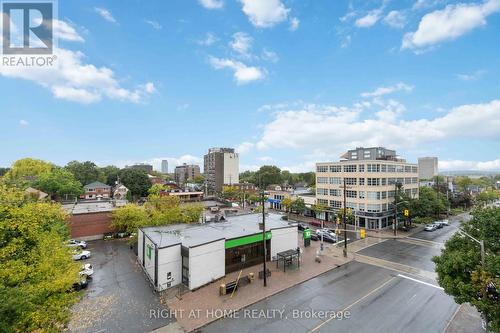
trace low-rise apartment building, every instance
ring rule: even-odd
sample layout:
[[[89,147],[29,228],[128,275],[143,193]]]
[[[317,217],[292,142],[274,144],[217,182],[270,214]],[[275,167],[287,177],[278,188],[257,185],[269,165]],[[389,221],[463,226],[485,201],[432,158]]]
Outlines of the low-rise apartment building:
[[[345,193],[346,205],[354,214],[356,223],[359,227],[371,229],[379,229],[392,226],[394,215],[394,203],[397,183],[401,184],[401,190],[412,197],[418,197],[418,168],[417,164],[408,163],[403,159],[397,157],[395,151],[386,149],[382,147],[375,147],[371,148],[357,148],[344,154],[339,162],[316,163],[316,195],[317,203],[328,207],[323,217],[328,220],[335,220],[338,211],[344,208],[344,179],[346,184]]]

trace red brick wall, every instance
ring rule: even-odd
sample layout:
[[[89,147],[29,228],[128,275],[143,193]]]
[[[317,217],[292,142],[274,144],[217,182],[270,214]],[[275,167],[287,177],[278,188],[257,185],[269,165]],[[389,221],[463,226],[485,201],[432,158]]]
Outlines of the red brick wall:
[[[102,212],[100,213],[91,213],[72,215],[70,217],[70,223],[69,221],[71,238],[85,237],[103,234],[109,232],[116,231],[111,228],[112,217],[111,212]]]

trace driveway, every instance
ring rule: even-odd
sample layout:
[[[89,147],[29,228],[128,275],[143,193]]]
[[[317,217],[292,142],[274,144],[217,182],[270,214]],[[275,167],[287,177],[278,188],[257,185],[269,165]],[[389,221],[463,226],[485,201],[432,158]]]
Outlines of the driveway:
[[[88,249],[92,254],[91,258],[80,263],[91,263],[94,267],[94,275],[81,301],[73,309],[73,316],[69,326],[70,332],[97,332],[101,333],[116,332],[147,332],[166,325],[173,320],[165,316],[156,315],[163,309],[162,314],[168,313],[167,308],[160,303],[158,295],[152,289],[141,268],[136,261],[135,253],[128,247],[127,240],[118,240],[88,242]]]

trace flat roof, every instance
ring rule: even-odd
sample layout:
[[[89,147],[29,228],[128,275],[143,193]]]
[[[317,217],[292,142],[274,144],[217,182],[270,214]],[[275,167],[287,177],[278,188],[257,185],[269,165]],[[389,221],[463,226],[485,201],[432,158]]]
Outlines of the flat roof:
[[[62,207],[68,214],[73,214],[73,215],[89,213],[110,212],[114,209],[112,202],[108,201],[97,201],[91,202],[83,202],[68,204],[63,204]]]
[[[213,222],[201,224],[200,223],[192,224],[177,224],[173,225],[145,227],[141,229],[150,240],[160,248],[166,247],[178,244],[188,247],[192,247],[212,242],[223,239],[233,239],[255,234],[262,232],[259,228],[259,223],[262,219],[262,215],[257,213],[227,217],[227,221],[221,222]],[[296,227],[281,219],[282,215],[270,213],[266,215],[266,231],[287,227]]]

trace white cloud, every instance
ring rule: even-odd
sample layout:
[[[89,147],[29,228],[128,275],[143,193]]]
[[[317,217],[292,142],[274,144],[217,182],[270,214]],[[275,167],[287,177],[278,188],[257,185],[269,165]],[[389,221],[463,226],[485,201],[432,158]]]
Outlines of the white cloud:
[[[199,3],[204,7],[207,9],[222,9],[224,5],[224,2],[221,0],[199,0]]]
[[[299,28],[300,22],[300,20],[298,18],[294,17],[290,19],[290,25],[289,30],[291,31],[295,31]]]
[[[262,52],[262,59],[273,62],[277,62],[279,60],[279,56],[273,51],[265,49],[263,49]]]
[[[266,163],[274,161],[274,159],[272,157],[268,156],[264,156],[256,158],[260,161],[265,162],[266,162]]]
[[[6,77],[15,78],[19,78],[32,81],[52,91],[53,95],[57,98],[83,103],[93,103],[101,100],[103,96],[113,99],[138,103],[154,91],[154,84],[149,82],[134,89],[129,89],[123,88],[115,76],[112,70],[106,67],[98,67],[84,62],[85,55],[81,52],[59,48],[54,50],[54,53],[57,57],[56,64],[51,67],[27,67],[19,66],[15,67],[3,66],[0,65],[0,74]]]
[[[209,61],[213,68],[217,69],[221,69],[228,68],[233,70],[234,74],[234,78],[238,84],[245,84],[254,81],[263,79],[266,75],[266,71],[260,68],[252,66],[248,66],[243,63],[233,60],[213,57],[209,57]]]
[[[494,13],[500,11],[500,0],[488,0],[481,3],[472,3],[468,4],[462,3],[458,4],[448,5],[443,9],[434,11],[423,16],[419,24],[417,31],[405,33],[402,43],[402,49],[420,49],[432,46],[444,41],[456,39],[466,33],[471,31],[477,27],[486,25],[486,17]]]
[[[448,112],[432,119],[425,118],[408,120],[400,119],[397,116],[386,118],[377,113],[369,115],[362,120],[361,115],[365,113],[365,106],[357,104],[351,108],[328,105],[305,104],[301,107],[275,112],[272,119],[264,125],[261,136],[255,145],[259,149],[301,149],[335,157],[347,149],[357,146],[385,146],[393,148],[414,149],[424,144],[444,142],[452,139],[485,138],[495,140],[500,139],[500,100],[494,100],[488,103],[464,105],[453,108]],[[393,104],[393,110],[398,114],[400,106]]]
[[[495,160],[487,161],[477,161],[455,160],[443,160],[438,162],[440,170],[464,170],[487,171],[500,171],[500,158]]]
[[[145,20],[145,22],[151,26],[156,30],[161,30],[162,28],[161,24],[159,22],[152,20]]]
[[[53,28],[53,32],[55,37],[62,40],[81,42],[84,42],[84,40],[76,31],[73,26],[65,22],[60,20],[54,19],[52,22]]]
[[[413,86],[411,86],[402,82],[400,82],[395,85],[386,87],[379,87],[374,90],[375,91],[369,92],[365,92],[360,95],[363,97],[378,97],[396,92],[400,91],[404,91],[409,92],[413,90]]]
[[[23,127],[25,127],[29,126],[29,122],[23,119],[22,118],[19,122],[19,125]]]
[[[378,22],[381,19],[382,15],[382,10],[380,9],[376,9],[371,11],[363,17],[359,18],[355,21],[355,25],[358,27],[363,28],[367,28],[372,26]]]
[[[284,21],[287,19],[290,9],[286,8],[283,3],[279,0],[239,0],[243,6],[242,10],[248,17],[250,21],[254,26],[262,28],[267,28]]]
[[[456,74],[456,77],[461,80],[464,81],[474,81],[479,79],[485,72],[484,70],[477,70],[471,73]]]
[[[406,15],[401,11],[393,10],[392,10],[384,17],[383,21],[388,25],[394,28],[402,28],[406,25],[407,19]]]
[[[216,36],[213,33],[209,32],[207,32],[205,38],[201,40],[200,40],[196,43],[200,44],[198,45],[209,46],[213,44],[218,40]]]
[[[428,8],[436,6],[446,1],[444,0],[418,0],[413,4],[412,9],[413,10],[419,10]]]
[[[237,146],[235,150],[239,153],[242,154],[244,154],[251,150],[253,147],[254,149],[254,144],[250,142],[243,142]]]
[[[237,32],[233,34],[233,38],[229,45],[233,50],[243,56],[248,57],[250,49],[252,48],[253,38],[246,33],[244,32]]]
[[[94,7],[94,10],[104,19],[109,22],[116,23],[117,23],[116,19],[113,16],[110,11],[105,8],[99,7]]]

